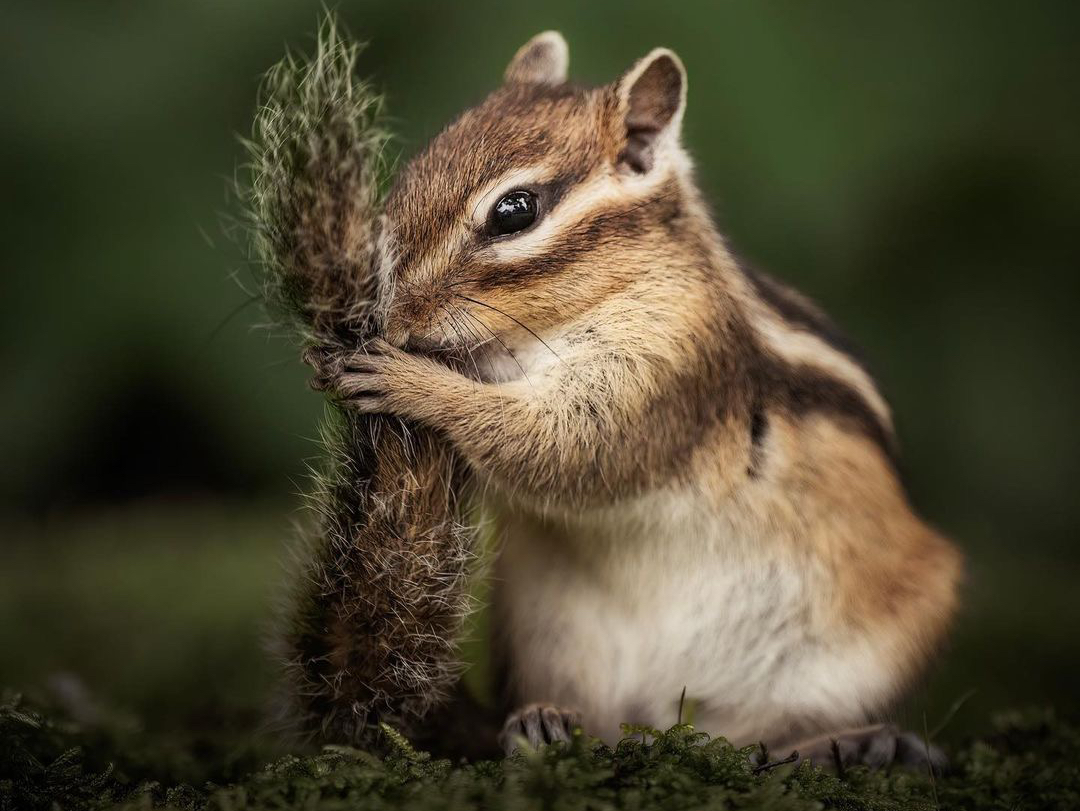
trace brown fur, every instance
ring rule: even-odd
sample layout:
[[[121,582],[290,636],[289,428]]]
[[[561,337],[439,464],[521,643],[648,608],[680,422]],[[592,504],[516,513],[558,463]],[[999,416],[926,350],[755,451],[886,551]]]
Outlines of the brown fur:
[[[892,420],[864,366],[817,307],[777,282],[740,269],[714,228],[677,140],[686,86],[680,62],[668,52],[656,51],[611,85],[587,89],[515,79],[451,124],[407,166],[387,203],[393,257],[384,269],[394,291],[381,302],[385,341],[347,359],[336,387],[358,410],[399,414],[437,431],[458,451],[534,550],[511,555],[525,566],[546,547],[576,579],[595,565],[592,583],[610,581],[614,593],[682,559],[681,538],[664,538],[666,548],[622,550],[605,547],[606,529],[649,503],[709,526],[698,541],[738,560],[752,572],[781,571],[815,593],[791,598],[799,627],[792,651],[850,651],[854,691],[869,691],[820,708],[777,710],[777,721],[761,733],[774,740],[857,720],[884,708],[925,665],[952,617],[961,563],[956,550],[914,514],[896,474]],[[549,663],[515,661],[529,635],[557,633],[529,614],[530,630],[507,628],[508,682],[518,701],[603,700],[580,684],[539,680],[532,669]],[[554,189],[538,222],[518,234],[494,238],[484,229],[484,207],[499,195],[499,178],[526,188]],[[733,735],[748,734],[754,722],[727,708]],[[502,622],[526,617],[504,590]],[[653,532],[648,511],[625,530],[628,534]],[[614,616],[635,616],[632,602]]]

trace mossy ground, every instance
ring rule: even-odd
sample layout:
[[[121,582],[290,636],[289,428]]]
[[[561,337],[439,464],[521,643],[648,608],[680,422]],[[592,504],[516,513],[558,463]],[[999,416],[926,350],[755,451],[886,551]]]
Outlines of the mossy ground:
[[[680,725],[663,732],[638,729],[612,748],[579,736],[571,743],[494,762],[455,765],[413,750],[403,739],[391,740],[392,753],[384,757],[345,747],[327,747],[317,754],[281,757],[231,782],[192,784],[155,779],[155,761],[160,774],[181,768],[195,753],[165,746],[113,724],[83,725],[27,705],[19,696],[7,694],[0,705],[0,809],[106,809],[110,808],[245,809],[504,809],[650,809],[757,808],[791,811],[817,809],[1072,809],[1080,807],[1080,729],[1043,711],[999,717],[990,735],[953,752],[953,773],[939,777],[901,771],[873,772],[857,767],[837,776],[807,764],[756,770],[750,757],[754,748],[740,749]]]

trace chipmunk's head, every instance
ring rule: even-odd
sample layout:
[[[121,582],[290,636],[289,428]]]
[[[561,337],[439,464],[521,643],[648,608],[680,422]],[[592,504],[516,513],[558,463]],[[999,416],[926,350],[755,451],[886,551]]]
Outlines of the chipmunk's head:
[[[557,329],[655,267],[665,254],[681,211],[689,163],[678,142],[686,95],[685,70],[677,56],[664,48],[652,51],[611,84],[586,90],[566,84],[568,49],[562,35],[548,31],[533,38],[519,50],[507,68],[503,85],[448,126],[404,168],[387,201],[382,267],[380,311],[386,336],[395,343],[422,348],[462,346]]]

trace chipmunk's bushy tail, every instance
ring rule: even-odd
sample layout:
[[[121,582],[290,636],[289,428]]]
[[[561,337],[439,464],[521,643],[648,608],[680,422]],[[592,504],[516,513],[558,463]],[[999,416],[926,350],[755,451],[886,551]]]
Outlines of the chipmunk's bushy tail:
[[[318,531],[307,535],[308,548],[299,562],[302,577],[295,585],[282,640],[288,664],[291,713],[305,731],[358,742],[383,721],[409,732],[449,696],[462,671],[457,648],[470,607],[469,578],[474,562],[472,529],[460,519],[464,512],[459,501],[463,475],[459,461],[435,435],[387,418],[372,419],[345,415],[326,424],[323,437],[329,456],[311,499],[318,518]]]
[[[290,53],[267,72],[262,83],[251,138],[244,142],[249,155],[250,183],[242,190],[254,259],[261,265],[263,294],[269,313],[309,342],[346,346],[372,333],[377,279],[375,270],[383,188],[388,174],[384,150],[390,135],[381,123],[382,97],[353,73],[361,46],[342,37],[334,16],[329,13],[321,24],[313,57]]]
[[[363,741],[384,721],[408,730],[448,696],[460,673],[457,645],[470,607],[468,581],[474,559],[472,532],[462,521],[463,466],[450,449],[427,430],[390,417],[359,415],[333,407],[323,435],[326,457],[316,475],[311,502],[318,526],[304,536],[277,645],[287,663],[287,715],[300,732],[334,740]],[[254,257],[261,269],[267,310],[308,345],[353,349],[378,332],[373,310],[376,296],[381,197],[387,171],[381,97],[353,75],[359,46],[342,37],[332,15],[326,15],[311,58],[288,55],[265,77],[250,141],[250,182],[243,192]]]

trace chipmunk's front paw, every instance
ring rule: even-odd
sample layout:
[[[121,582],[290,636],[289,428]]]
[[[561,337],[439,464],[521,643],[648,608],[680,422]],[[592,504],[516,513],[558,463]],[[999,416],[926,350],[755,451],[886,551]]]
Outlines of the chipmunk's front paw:
[[[437,390],[441,374],[450,373],[429,360],[412,355],[376,337],[356,351],[328,350],[316,347],[305,352],[304,359],[315,368],[315,374],[310,382],[312,388],[329,393],[349,409],[365,413],[386,413],[413,417],[418,400]]]
[[[562,709],[549,704],[530,704],[510,714],[507,719],[499,736],[499,742],[508,756],[521,747],[522,742],[534,749],[542,745],[553,743],[558,741],[569,742],[574,729],[581,726],[581,716],[576,712]]]

